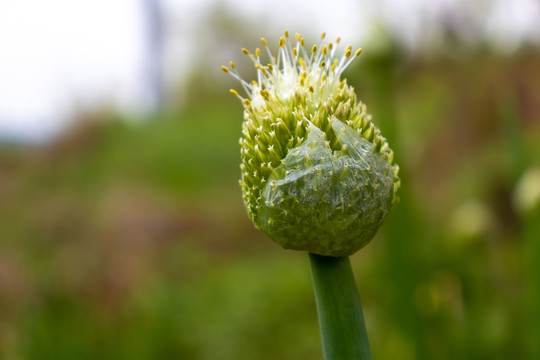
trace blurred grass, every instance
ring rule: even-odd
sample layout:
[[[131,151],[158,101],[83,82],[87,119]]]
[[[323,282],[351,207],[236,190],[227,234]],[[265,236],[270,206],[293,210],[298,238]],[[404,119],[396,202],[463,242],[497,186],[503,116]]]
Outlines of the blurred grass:
[[[246,216],[237,182],[239,174],[239,138],[242,115],[240,105],[227,96],[226,85],[218,89],[194,81],[184,108],[169,106],[144,123],[129,125],[118,115],[105,113],[86,116],[55,143],[39,147],[5,147],[0,150],[0,359],[146,359],[153,358],[206,359],[322,359],[307,255],[282,250],[253,228]],[[511,201],[521,173],[540,164],[540,53],[532,48],[505,58],[481,51],[464,61],[446,58],[408,59],[397,48],[366,56],[346,75],[392,144],[402,171],[401,199],[373,243],[352,258],[375,359],[532,359],[539,356],[535,340],[540,334],[540,326],[529,317],[538,302],[537,272],[538,225],[515,211]]]

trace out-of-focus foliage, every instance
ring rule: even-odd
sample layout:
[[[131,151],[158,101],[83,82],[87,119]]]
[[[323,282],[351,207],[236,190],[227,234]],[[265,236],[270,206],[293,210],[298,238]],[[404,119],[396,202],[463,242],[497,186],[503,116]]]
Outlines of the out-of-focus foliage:
[[[194,82],[182,110],[171,106],[146,123],[130,127],[112,115],[95,115],[108,121],[85,121],[54,143],[43,147],[13,147],[0,150],[0,359],[322,359],[307,255],[284,250],[253,229],[243,207],[238,183],[241,106],[227,95],[226,84],[219,91]],[[520,176],[540,163],[540,52],[532,49],[504,58],[482,51],[463,60],[440,58],[407,60],[403,53],[393,48],[374,55],[368,55],[346,74],[394,149],[402,180],[401,199],[371,244],[352,257],[375,359],[538,359],[539,355],[539,212],[522,213],[512,206]]]

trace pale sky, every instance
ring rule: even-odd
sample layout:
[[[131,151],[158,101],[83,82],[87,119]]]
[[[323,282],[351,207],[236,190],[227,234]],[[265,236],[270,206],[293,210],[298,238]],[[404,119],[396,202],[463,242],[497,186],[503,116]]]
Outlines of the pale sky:
[[[141,96],[138,76],[140,72],[142,48],[140,38],[140,8],[133,5],[133,0],[100,0],[84,1],[62,0],[9,0],[0,3],[0,137],[42,137],[58,129],[76,107],[85,108],[101,102],[110,102],[122,107],[137,104]]]
[[[92,109],[97,106],[111,106],[136,114],[150,106],[146,74],[145,16],[142,5],[144,0],[2,0],[0,4],[0,139],[37,140],[46,139],[59,131],[78,110]],[[227,5],[241,18],[245,17],[268,27],[265,34],[252,34],[256,38],[280,32],[285,28],[309,36],[316,36],[325,30],[330,37],[341,36],[344,42],[363,47],[382,18],[412,49],[420,47],[430,38],[437,39],[437,24],[449,14],[480,26],[463,34],[465,39],[473,39],[475,34],[486,38],[497,48],[511,52],[524,40],[540,41],[540,2],[536,0],[363,0],[281,0],[263,1],[241,0],[161,0],[165,23],[165,80],[168,85],[175,84],[185,76],[197,54],[204,36],[206,14],[217,2]],[[221,64],[231,60],[217,58],[215,62]]]

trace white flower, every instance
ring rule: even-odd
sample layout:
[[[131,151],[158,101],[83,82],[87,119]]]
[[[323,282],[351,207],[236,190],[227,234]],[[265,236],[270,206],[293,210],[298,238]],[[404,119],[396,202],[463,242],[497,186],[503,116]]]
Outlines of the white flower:
[[[253,54],[246,49],[242,49],[243,53],[251,59],[257,71],[257,80],[250,83],[243,80],[237,72],[234,62],[230,62],[230,68],[224,66],[221,68],[240,81],[247,95],[247,99],[239,95],[235,89],[230,91],[255,110],[265,107],[265,101],[273,100],[286,104],[294,94],[300,94],[306,97],[308,101],[319,103],[323,101],[329,96],[339,91],[344,84],[340,82],[340,75],[355,58],[360,55],[362,49],[358,49],[353,53],[350,44],[339,58],[335,56],[340,41],[339,37],[333,42],[324,43],[326,33],[322,33],[319,45],[313,45],[311,50],[305,51],[304,40],[300,34],[296,34],[296,44],[291,44],[288,31],[279,39],[279,49],[277,57],[273,56],[268,46],[266,39],[261,39],[263,47],[266,51],[269,61],[265,66],[261,59],[261,49],[257,48]]]

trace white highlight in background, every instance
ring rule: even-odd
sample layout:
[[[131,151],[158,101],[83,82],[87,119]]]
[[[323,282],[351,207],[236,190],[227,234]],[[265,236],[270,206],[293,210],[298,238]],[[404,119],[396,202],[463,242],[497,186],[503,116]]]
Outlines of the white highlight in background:
[[[143,78],[141,74],[143,45],[140,6],[134,6],[134,0],[103,0],[83,1],[61,0],[11,0],[0,5],[0,137],[7,138],[39,140],[48,137],[59,130],[76,110],[89,109],[96,105],[113,105],[128,109],[144,103],[143,88]]]

